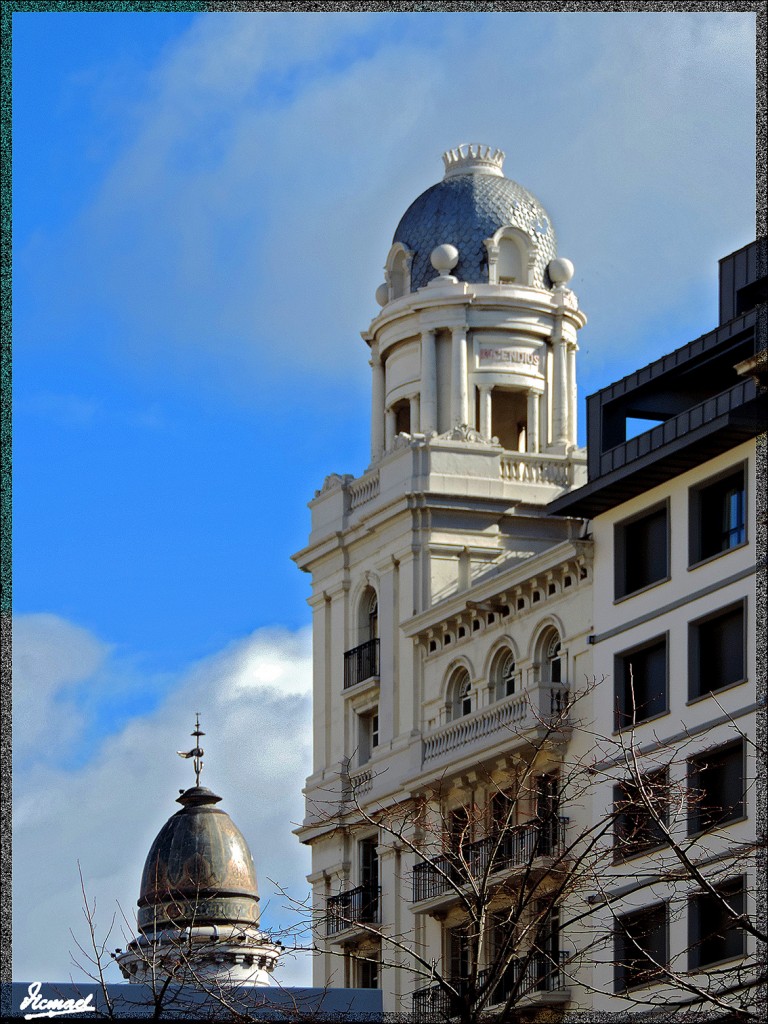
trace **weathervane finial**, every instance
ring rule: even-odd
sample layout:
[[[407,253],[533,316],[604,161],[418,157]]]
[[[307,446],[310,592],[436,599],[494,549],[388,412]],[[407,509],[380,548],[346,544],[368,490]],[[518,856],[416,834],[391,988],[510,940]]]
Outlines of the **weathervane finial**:
[[[196,743],[195,747],[188,752],[176,751],[179,756],[186,759],[193,758],[193,763],[196,779],[195,785],[199,787],[200,781],[200,775],[202,771],[204,763],[202,759],[204,755],[204,751],[200,745],[200,738],[206,734],[200,730],[199,712],[196,712],[195,730],[190,734],[195,737]]]

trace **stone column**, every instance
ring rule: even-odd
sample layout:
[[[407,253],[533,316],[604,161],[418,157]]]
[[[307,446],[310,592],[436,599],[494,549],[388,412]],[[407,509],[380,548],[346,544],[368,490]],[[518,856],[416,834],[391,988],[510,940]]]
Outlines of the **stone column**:
[[[540,395],[536,390],[530,389],[527,395],[527,451],[531,453],[538,453],[540,449],[539,425],[540,421]]]
[[[421,386],[420,419],[419,430],[424,433],[437,430],[437,379],[436,356],[436,336],[434,330],[421,332]]]
[[[385,438],[384,433],[384,397],[385,385],[383,364],[378,354],[377,346],[373,346],[371,363],[372,371],[372,403],[371,426],[371,459],[373,463],[379,459],[384,449]]]
[[[452,327],[452,370],[451,393],[451,420],[452,426],[468,423],[467,340],[466,325]]]
[[[567,357],[568,391],[568,432],[569,442],[572,446],[577,444],[577,398],[576,375],[576,356],[577,346],[574,341],[568,344]]]
[[[553,388],[553,444],[561,446],[566,446],[568,442],[568,391],[566,342],[562,335],[562,313],[557,313],[556,317],[555,330],[553,334],[554,375]]]
[[[491,386],[481,385],[479,388],[480,404],[479,429],[480,434],[485,438],[490,440],[492,436],[492,405]]]
[[[410,415],[410,433],[412,434],[420,432],[420,398],[418,394],[409,399]]]

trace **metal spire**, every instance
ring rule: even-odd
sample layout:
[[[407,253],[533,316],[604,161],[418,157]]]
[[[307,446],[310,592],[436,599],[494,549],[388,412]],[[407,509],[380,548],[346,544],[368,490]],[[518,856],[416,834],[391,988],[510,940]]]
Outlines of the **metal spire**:
[[[202,771],[204,763],[202,759],[204,755],[204,751],[200,746],[200,738],[206,734],[200,730],[199,713],[197,711],[196,716],[195,730],[191,734],[196,739],[196,746],[188,752],[176,751],[179,756],[186,759],[193,758],[193,763],[196,779],[196,787],[200,785],[200,775]]]

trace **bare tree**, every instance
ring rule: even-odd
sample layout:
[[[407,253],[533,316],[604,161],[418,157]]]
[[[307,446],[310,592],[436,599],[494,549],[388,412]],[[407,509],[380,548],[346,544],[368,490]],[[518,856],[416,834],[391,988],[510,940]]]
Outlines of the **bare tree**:
[[[83,942],[72,933],[75,946],[72,956],[73,964],[99,987],[102,998],[102,1016],[118,1020],[137,1005],[130,997],[138,994],[143,1018],[159,1020],[170,1017],[253,1024],[263,1021],[316,1022],[329,1019],[322,1009],[323,992],[303,997],[276,985],[283,998],[275,998],[275,989],[255,985],[234,977],[230,979],[210,969],[214,960],[221,957],[218,935],[205,939],[194,929],[195,913],[190,919],[188,901],[178,922],[164,918],[142,928],[135,917],[131,920],[119,905],[105,937],[100,939],[97,926],[95,901],[89,901],[81,872],[81,885],[87,937]],[[106,979],[111,963],[123,959],[126,952],[130,953],[127,968],[134,977],[141,979],[141,986],[125,986],[122,993]],[[286,956],[303,947],[295,943],[290,931],[279,933],[287,942],[276,939]],[[125,947],[111,950],[109,945],[119,921]],[[232,939],[236,943],[238,926],[234,922]]]
[[[757,1018],[765,972],[747,957],[747,940],[760,946],[767,938],[755,915],[757,836],[734,845],[723,831],[735,808],[717,805],[695,779],[711,770],[703,759],[692,760],[686,741],[641,752],[632,726],[609,737],[598,735],[576,715],[597,684],[593,683],[553,704],[551,715],[540,717],[537,738],[502,766],[476,767],[471,781],[445,777],[400,800],[370,803],[371,775],[341,768],[339,784],[308,816],[313,825],[351,837],[370,834],[378,855],[398,855],[401,884],[412,888],[410,924],[399,932],[381,916],[382,895],[376,871],[358,885],[330,893],[315,911],[315,951],[337,956],[376,979],[375,972],[400,971],[409,974],[414,1019],[467,1023],[564,1013],[570,994],[583,993],[582,1005],[651,1014],[657,1019],[695,1013],[726,1014],[734,1021]],[[664,936],[671,921],[696,913],[699,924],[674,956],[655,942],[643,914],[647,894],[663,891]],[[425,937],[427,918],[439,921],[443,940],[438,953]],[[697,815],[701,828],[690,828]]]

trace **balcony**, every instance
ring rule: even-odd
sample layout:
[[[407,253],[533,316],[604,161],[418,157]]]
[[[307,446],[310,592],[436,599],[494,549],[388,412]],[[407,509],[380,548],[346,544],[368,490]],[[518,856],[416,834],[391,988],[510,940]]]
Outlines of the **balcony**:
[[[566,959],[564,951],[552,955],[536,954],[511,961],[490,994],[486,1004],[489,1008],[504,1003],[513,995],[517,1002],[525,999],[529,1002],[540,994],[565,991],[565,979],[563,971]],[[454,996],[437,986],[431,986],[413,992],[413,1012],[416,1020],[441,1020],[458,1013]],[[490,974],[489,970],[477,972],[476,992],[481,992]],[[452,979],[451,984],[463,995],[467,992],[467,979]]]
[[[364,643],[344,653],[344,686],[345,690],[371,678],[379,678],[379,639],[375,638]]]
[[[439,762],[446,755],[451,754],[460,747],[467,748],[467,753],[479,753],[482,746],[490,746],[502,740],[508,743],[517,736],[532,730],[548,728],[548,722],[555,728],[561,718],[563,724],[568,705],[568,687],[561,683],[545,683],[524,692],[497,702],[488,707],[458,719],[440,728],[425,738],[423,745],[422,763],[426,766],[433,761]]]
[[[374,924],[379,922],[380,886],[361,885],[353,889],[330,897],[327,904],[326,931],[327,936],[332,936],[354,928],[357,924]]]
[[[463,854],[466,865],[460,864],[457,853],[447,853],[414,866],[412,902],[416,903],[455,893],[453,883],[460,886],[468,881],[468,875],[476,879],[524,865],[532,864],[537,857],[561,857],[565,848],[565,828],[568,818],[560,817],[553,821],[527,823],[507,829],[500,835],[489,836],[463,846]]]

